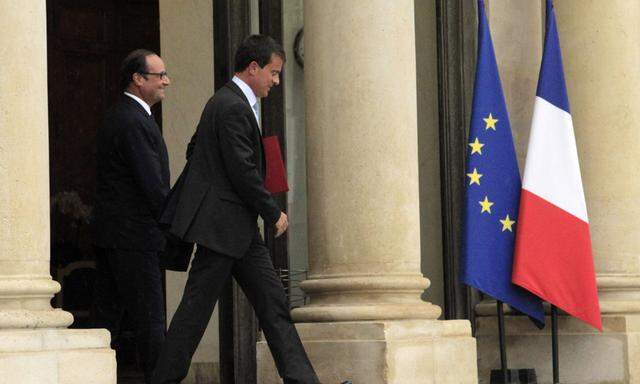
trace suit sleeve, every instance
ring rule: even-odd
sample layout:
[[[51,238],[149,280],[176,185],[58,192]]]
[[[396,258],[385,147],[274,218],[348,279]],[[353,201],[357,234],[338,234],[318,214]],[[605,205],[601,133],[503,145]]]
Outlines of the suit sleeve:
[[[272,225],[276,223],[280,216],[280,209],[271,195],[265,188],[263,179],[254,160],[255,143],[252,143],[251,137],[252,125],[248,120],[249,116],[241,111],[231,111],[223,117],[218,128],[218,132],[224,164],[227,174],[234,188],[243,201],[254,208],[267,224]]]
[[[157,150],[154,136],[150,129],[140,122],[138,122],[123,130],[122,141],[122,147],[123,155],[130,165],[134,179],[143,192],[149,204],[153,217],[157,219],[159,216],[166,196],[169,190],[169,186],[163,181],[162,174],[162,160]]]

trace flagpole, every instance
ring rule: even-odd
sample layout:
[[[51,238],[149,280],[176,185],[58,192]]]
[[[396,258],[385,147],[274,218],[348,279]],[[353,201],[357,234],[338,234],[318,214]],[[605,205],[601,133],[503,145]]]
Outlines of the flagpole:
[[[558,344],[558,334],[557,323],[558,311],[556,305],[551,305],[552,329],[552,353],[553,375],[553,384],[559,384],[559,367]]]
[[[506,349],[505,330],[504,317],[503,306],[503,302],[497,299],[497,305],[499,328],[499,338],[500,348],[501,366],[503,381],[504,384],[509,384],[508,371],[507,358]]]

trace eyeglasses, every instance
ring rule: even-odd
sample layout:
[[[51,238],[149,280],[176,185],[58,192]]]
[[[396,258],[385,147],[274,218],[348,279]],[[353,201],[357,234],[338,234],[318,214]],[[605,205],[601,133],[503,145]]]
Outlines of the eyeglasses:
[[[138,72],[142,75],[153,75],[157,76],[161,79],[164,80],[168,79],[168,75],[166,71],[164,71],[159,73],[143,72]]]

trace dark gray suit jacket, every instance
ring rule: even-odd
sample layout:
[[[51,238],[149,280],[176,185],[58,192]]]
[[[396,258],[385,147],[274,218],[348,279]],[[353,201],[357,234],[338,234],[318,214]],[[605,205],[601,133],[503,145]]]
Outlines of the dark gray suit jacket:
[[[264,186],[265,166],[261,135],[252,110],[246,98],[238,86],[230,81],[216,93],[206,104],[196,131],[189,145],[187,164],[168,198],[160,221],[168,226],[169,232],[184,241],[201,245],[207,248],[234,258],[241,258],[248,249],[257,232],[257,215],[261,216],[267,225],[275,225],[282,211]]]
[[[159,128],[155,121],[139,103],[123,94],[113,107],[106,113],[103,126],[98,130],[96,139],[97,151],[97,164],[96,197],[94,213],[95,233],[95,244],[104,248],[138,250],[162,250],[165,245],[165,237],[159,226],[158,219],[170,186],[169,167],[167,149]]]

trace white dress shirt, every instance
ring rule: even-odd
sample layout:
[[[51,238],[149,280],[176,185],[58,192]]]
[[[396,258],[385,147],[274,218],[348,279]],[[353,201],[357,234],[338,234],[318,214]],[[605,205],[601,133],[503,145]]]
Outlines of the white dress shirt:
[[[145,101],[138,97],[137,96],[125,91],[124,94],[135,100],[137,102],[145,109],[149,116],[151,113],[150,107]]]
[[[241,90],[247,99],[254,113],[257,122],[259,127],[261,127],[260,114],[260,105],[257,98],[251,88],[242,80],[235,75],[232,80]]]

